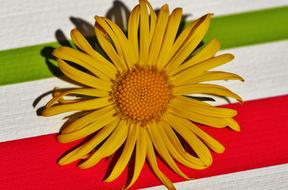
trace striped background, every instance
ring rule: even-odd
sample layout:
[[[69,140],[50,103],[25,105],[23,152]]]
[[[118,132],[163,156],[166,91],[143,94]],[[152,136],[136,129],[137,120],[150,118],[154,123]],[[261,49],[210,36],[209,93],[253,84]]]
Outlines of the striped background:
[[[227,149],[224,154],[214,156],[215,160],[213,166],[207,170],[199,172],[186,170],[188,174],[198,179],[186,182],[161,165],[162,169],[166,171],[180,189],[288,189],[288,143],[287,138],[288,130],[287,111],[288,99],[288,0],[273,1],[269,0],[253,1],[243,0],[208,0],[158,1],[154,0],[150,3],[155,7],[159,7],[166,2],[173,8],[182,6],[189,19],[197,17],[208,12],[213,12],[215,16],[212,22],[211,28],[204,41],[217,37],[222,44],[222,52],[232,52],[236,57],[235,61],[220,68],[222,70],[234,72],[243,76],[247,81],[243,84],[234,81],[220,83],[240,94],[246,102],[243,106],[237,105],[224,105],[239,110],[238,120],[242,127],[241,133],[204,129],[223,142]],[[47,118],[37,117],[37,110],[45,104],[50,97],[49,91],[55,87],[67,87],[71,85],[54,76],[59,74],[55,68],[53,60],[49,59],[49,52],[55,47],[60,46],[57,40],[69,35],[70,28],[79,27],[86,32],[90,25],[79,24],[79,18],[92,24],[94,15],[106,15],[113,18],[118,17],[121,9],[121,15],[125,15],[125,11],[130,9],[138,2],[129,0],[124,4],[118,1],[102,1],[88,0],[84,1],[68,0],[57,1],[53,0],[47,2],[32,0],[21,1],[13,0],[8,1],[0,0],[0,27],[0,142],[0,189],[92,189],[96,187],[104,189],[119,189],[125,182],[125,174],[121,176],[119,180],[110,184],[105,184],[101,182],[108,161],[103,160],[100,165],[90,170],[82,171],[74,166],[60,167],[56,165],[57,158],[73,144],[62,145],[55,142],[54,135],[62,125],[64,115]],[[134,188],[144,188],[160,185],[159,181],[150,172],[146,165]],[[220,101],[216,105],[222,105],[226,102]],[[153,189],[163,189],[163,187],[154,187]]]

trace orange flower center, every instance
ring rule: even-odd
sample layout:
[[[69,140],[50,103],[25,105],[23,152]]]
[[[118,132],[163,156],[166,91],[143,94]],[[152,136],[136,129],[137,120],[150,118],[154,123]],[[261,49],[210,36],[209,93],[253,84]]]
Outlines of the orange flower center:
[[[168,82],[167,77],[165,73],[161,72],[154,68],[143,68],[137,67],[120,76],[119,76],[113,87],[112,96],[117,106],[116,106],[118,113],[123,116],[141,123],[144,124],[154,119],[159,119],[162,114],[165,110],[171,96],[171,87]]]

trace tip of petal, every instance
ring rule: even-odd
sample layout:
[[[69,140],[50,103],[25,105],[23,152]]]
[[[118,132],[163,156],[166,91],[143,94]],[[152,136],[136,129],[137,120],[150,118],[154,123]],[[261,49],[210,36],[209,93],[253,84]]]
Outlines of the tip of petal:
[[[76,29],[72,29],[70,32],[70,35],[72,39],[74,42],[77,41],[77,35],[78,37],[80,32]]]
[[[239,128],[236,129],[233,129],[234,131],[239,132],[242,130]]]
[[[223,146],[219,146],[217,150],[217,151],[214,152],[220,153],[224,153],[225,151],[225,147]]]
[[[211,13],[209,13],[205,15],[200,18],[201,19],[202,18],[204,20],[208,19],[210,22],[211,17],[215,14]]]
[[[90,167],[84,164],[81,164],[77,166],[81,169],[86,169],[90,168]]]
[[[186,175],[183,177],[188,180],[194,179]]]
[[[60,58],[61,56],[62,53],[63,55],[63,52],[66,52],[68,47],[64,46],[61,46],[53,50],[52,55],[57,58]]]
[[[77,33],[79,31],[75,28],[73,29],[72,29],[70,33],[72,34],[73,33]]]
[[[107,178],[102,181],[106,182],[110,182],[114,181],[112,178],[111,180],[109,175]]]
[[[47,110],[45,109],[43,110],[42,110],[40,114],[42,115],[40,116],[48,117],[49,115],[48,113],[47,115]]]
[[[61,47],[60,47],[58,48],[57,48],[53,50],[52,54],[54,57],[58,57],[57,54],[58,56],[59,50]]]
[[[72,141],[68,141],[64,139],[63,138],[61,134],[57,135],[56,138],[57,142],[61,143],[65,144],[63,143],[68,143]]]
[[[244,104],[244,102],[242,98],[240,97],[236,100],[239,100],[237,101],[241,103],[239,104]]]
[[[166,12],[170,11],[169,10],[169,8],[168,4],[164,4],[161,8],[161,10],[165,11]]]
[[[211,166],[213,162],[212,158],[210,159],[204,160],[206,161],[201,160],[207,167]]]
[[[139,4],[146,4],[147,2],[147,0],[139,0]]]
[[[57,163],[58,165],[63,166],[69,164],[64,161],[67,159],[62,159],[66,157],[63,157],[59,159]]]
[[[178,7],[179,8],[176,8],[172,11],[176,13],[174,14],[181,15],[182,15],[183,9]]]
[[[97,15],[93,17],[95,18],[94,19],[97,21],[95,22],[100,21],[98,20],[102,18],[101,17]]]
[[[239,79],[241,82],[245,82],[245,79],[238,75]]]
[[[214,46],[218,46],[220,50],[221,47],[221,44],[219,40],[215,38],[214,38],[210,41],[213,42]]]
[[[228,127],[233,130],[239,132],[240,131],[240,127],[238,123],[234,120],[232,119],[228,120],[229,122]]]
[[[232,60],[236,57],[232,54],[228,53],[227,54],[223,54],[224,57],[225,55],[225,58],[229,60]]]
[[[240,132],[241,128],[240,130],[240,127],[232,126],[234,127],[229,126],[229,128],[233,130],[233,131]]]

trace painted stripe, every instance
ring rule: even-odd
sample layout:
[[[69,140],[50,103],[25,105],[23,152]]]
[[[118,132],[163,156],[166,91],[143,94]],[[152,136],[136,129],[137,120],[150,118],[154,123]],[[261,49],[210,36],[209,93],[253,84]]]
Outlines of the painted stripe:
[[[182,171],[192,178],[200,178],[224,174],[269,166],[288,163],[288,148],[287,143],[288,123],[287,119],[288,113],[286,110],[288,105],[288,96],[284,96],[247,102],[243,105],[236,104],[224,106],[238,110],[240,114],[236,117],[241,126],[241,132],[237,133],[228,129],[219,129],[207,127],[200,127],[219,141],[227,148],[223,154],[217,154],[213,153],[213,165],[207,169],[198,171],[189,169],[179,165]],[[98,165],[88,170],[83,170],[79,169],[73,164],[68,166],[62,167],[57,166],[56,161],[64,152],[71,148],[79,142],[64,144],[56,143],[55,134],[1,143],[0,144],[0,152],[2,153],[0,159],[0,190],[25,189],[77,189],[120,189],[125,182],[127,170],[114,183],[106,183],[102,181],[106,168],[109,163],[107,159],[102,160]],[[143,169],[140,177],[134,187],[136,189],[160,185],[159,181],[146,164]],[[174,182],[184,181],[183,179],[174,173],[163,163],[159,159],[159,168]],[[22,123],[28,122],[24,120]]]
[[[231,53],[235,55],[235,60],[227,64],[217,68],[214,70],[221,70],[239,74],[241,76],[245,79],[245,82],[243,83],[236,81],[224,81],[214,82],[217,84],[223,85],[227,87],[241,96],[245,100],[251,100],[268,97],[275,96],[284,95],[288,94],[288,65],[286,60],[288,60],[287,47],[288,49],[288,40],[279,42],[263,44],[226,50],[222,51],[222,53]],[[214,105],[224,104],[227,103],[225,100],[217,98],[218,102]],[[236,101],[231,100],[232,103]]]
[[[245,171],[206,178],[193,180],[186,182],[180,182],[175,184],[176,190],[221,190],[225,189],[241,190],[247,189],[260,190],[269,190],[273,189],[282,190],[288,189],[288,164],[279,165],[267,167]],[[159,186],[155,187],[145,188],[145,190],[163,190],[167,189],[163,186]]]
[[[105,15],[109,16],[120,14],[122,9],[123,13],[125,9],[120,1],[103,1],[87,0],[83,1],[73,0],[62,0],[60,4],[58,0],[42,1],[32,0],[26,1],[19,6],[19,2],[16,0],[11,0],[9,1],[1,1],[0,12],[1,23],[0,38],[0,49],[7,49],[20,47],[48,42],[55,40],[54,36],[55,30],[60,29],[69,36],[69,31],[74,27],[71,21],[69,21],[69,16],[78,17],[86,19],[91,23],[95,23],[93,19],[95,15]],[[217,15],[222,15],[248,11],[279,6],[283,6],[287,5],[287,0],[279,0],[275,1],[267,0],[256,1],[242,0],[235,0],[231,1],[223,0],[202,0],[200,3],[196,0],[184,0],[180,1],[166,0],[150,0],[153,7],[158,8],[165,3],[168,3],[172,8],[179,7],[184,7],[184,13],[197,17],[211,11]],[[130,9],[138,2],[134,0],[125,0],[126,9]]]
[[[218,38],[222,44],[222,49],[254,44],[279,40],[288,39],[288,25],[285,23],[288,18],[288,7],[284,7],[282,8],[278,8],[234,15],[219,17],[214,19],[212,23],[213,23],[205,41],[214,37]],[[55,74],[58,75],[60,74],[55,66],[49,62],[49,59],[45,59],[51,52],[54,47],[58,46],[57,43],[49,43],[35,46],[3,51],[0,52],[0,85],[4,85],[9,84],[34,80],[51,77]],[[273,27],[271,27],[271,23],[273,23]]]
[[[235,54],[236,58],[232,63],[224,66],[218,70],[225,70],[242,75],[246,80],[245,84],[237,81],[221,82],[220,84],[225,85],[242,96],[245,101],[268,97],[283,95],[288,94],[288,65],[285,60],[288,60],[288,55],[286,52],[288,45],[288,41],[282,41],[273,43],[226,50]],[[50,78],[52,79],[47,79],[5,86],[0,87],[0,124],[1,128],[0,133],[0,142],[5,141],[30,137],[58,132],[59,128],[63,123],[63,115],[47,118],[40,117],[36,115],[36,110],[47,103],[50,96],[43,97],[34,109],[32,103],[42,94],[52,90],[55,86],[60,87],[68,87],[71,85],[57,78]],[[220,99],[219,99],[218,105],[228,103]]]

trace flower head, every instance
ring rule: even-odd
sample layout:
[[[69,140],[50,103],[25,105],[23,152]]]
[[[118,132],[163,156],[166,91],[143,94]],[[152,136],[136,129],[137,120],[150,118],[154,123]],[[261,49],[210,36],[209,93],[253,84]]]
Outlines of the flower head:
[[[182,9],[176,8],[170,15],[168,5],[162,5],[158,16],[146,0],[140,0],[139,4],[132,11],[129,18],[127,35],[114,23],[109,19],[101,17],[96,17],[95,31],[97,39],[104,53],[101,54],[92,47],[77,29],[71,30],[71,37],[79,50],[68,47],[59,47],[54,51],[54,55],[58,60],[59,67],[66,76],[78,83],[80,87],[69,89],[55,89],[53,97],[47,104],[42,113],[45,117],[72,111],[83,111],[61,131],[57,138],[59,142],[65,143],[81,139],[90,136],[89,140],[64,156],[59,161],[59,165],[65,165],[78,160],[83,160],[79,166],[84,169],[96,165],[101,159],[111,156],[123,145],[122,151],[112,171],[105,181],[112,181],[118,177],[126,167],[134,151],[135,161],[133,177],[125,187],[128,188],[135,182],[139,175],[146,159],[157,176],[167,188],[174,189],[173,183],[158,169],[156,151],[172,170],[184,178],[188,178],[179,168],[175,162],[176,161],[186,166],[197,170],[206,168],[212,164],[211,150],[221,154],[225,148],[217,141],[197,126],[199,124],[220,128],[228,127],[239,132],[239,127],[233,117],[237,114],[235,110],[224,108],[217,108],[204,101],[195,98],[192,94],[214,95],[228,97],[241,101],[240,97],[226,88],[218,85],[205,83],[204,82],[215,80],[243,80],[240,76],[231,73],[209,70],[233,60],[233,55],[229,54],[215,55],[220,48],[220,43],[214,38],[202,48],[197,48],[207,31],[212,15],[208,14],[190,23],[182,32],[178,31],[182,16]],[[181,143],[179,136],[183,138],[196,154],[190,154]]]

